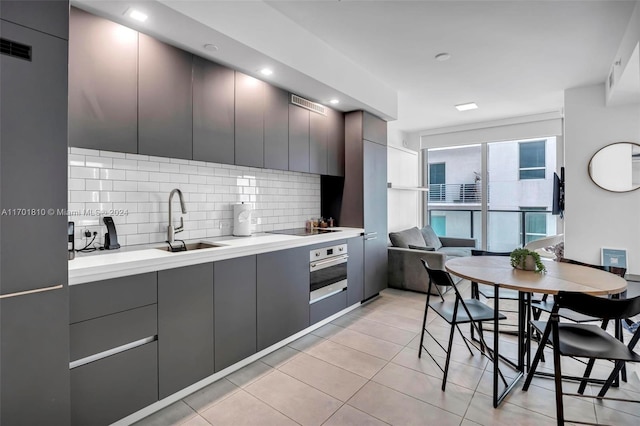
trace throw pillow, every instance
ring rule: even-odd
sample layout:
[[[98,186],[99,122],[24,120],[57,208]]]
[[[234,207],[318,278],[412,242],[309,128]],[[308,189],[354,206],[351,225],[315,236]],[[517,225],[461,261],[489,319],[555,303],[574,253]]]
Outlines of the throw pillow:
[[[433,230],[429,225],[426,225],[422,228],[421,232],[425,241],[426,245],[430,247],[434,247],[435,250],[439,250],[442,246],[442,242]]]
[[[423,246],[427,245],[420,230],[416,227],[398,232],[389,233],[389,238],[393,246],[403,248],[409,248],[409,244],[419,246]]]
[[[434,247],[417,246],[413,245],[409,245],[409,249],[419,250],[424,251],[435,251]]]

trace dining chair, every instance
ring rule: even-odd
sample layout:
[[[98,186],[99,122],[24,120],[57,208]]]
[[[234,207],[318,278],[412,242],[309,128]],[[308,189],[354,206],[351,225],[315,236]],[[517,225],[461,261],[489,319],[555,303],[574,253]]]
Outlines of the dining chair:
[[[616,378],[626,362],[640,362],[640,354],[633,352],[640,337],[640,329],[636,331],[627,345],[622,342],[595,324],[560,322],[559,310],[565,309],[596,318],[618,321],[640,314],[640,296],[627,299],[612,299],[573,292],[559,292],[556,296],[554,305],[548,322],[534,321],[533,326],[543,333],[543,342],[551,337],[553,349],[557,423],[564,426],[563,394],[578,397],[605,399],[605,394]],[[581,394],[563,393],[560,356],[568,356],[578,358],[589,358],[591,363],[598,359],[612,360],[616,365],[596,397]],[[545,345],[540,344],[524,384],[523,391],[528,390]],[[614,398],[618,401],[640,402],[636,400]],[[590,380],[586,375],[582,380]]]
[[[606,330],[609,320],[586,315],[573,311],[567,309],[561,308],[558,313],[559,317],[578,323],[583,323],[601,321],[601,328]],[[604,266],[591,264],[567,258],[560,258],[559,262],[577,265],[605,271],[609,272],[624,278],[626,274],[626,268]],[[540,319],[542,312],[551,313],[554,306],[554,301],[549,299],[549,295],[545,294],[541,300],[536,300],[532,301],[531,305],[533,317],[536,321]],[[616,329],[616,336],[622,340],[622,327],[620,321],[617,321],[615,325]],[[582,393],[586,387],[586,383],[580,386],[579,393]],[[626,370],[623,370],[623,380],[626,380]],[[616,297],[625,298],[625,292],[624,292]],[[538,337],[538,343],[541,344],[542,340]],[[542,355],[542,361],[544,361],[544,355]]]
[[[431,269],[425,259],[420,259],[428,273],[429,281],[418,356],[420,359],[423,349],[443,372],[442,390],[445,390],[455,330],[457,329],[472,356],[474,355],[470,345],[475,346],[460,330],[459,325],[470,323],[477,330],[480,340],[480,353],[486,356],[485,351],[491,352],[483,337],[482,329],[477,325],[484,321],[493,321],[495,314],[493,309],[476,299],[463,299],[457,287],[448,272],[440,270]],[[450,325],[449,341],[446,350],[427,329],[427,315],[430,308]],[[424,345],[425,333],[429,335],[446,354],[445,364],[443,368]],[[452,288],[455,294],[455,301],[445,300],[439,287]],[[433,286],[440,297],[440,301],[431,301],[431,292]],[[505,315],[499,313],[499,320],[507,319]],[[506,382],[501,373],[502,380]]]

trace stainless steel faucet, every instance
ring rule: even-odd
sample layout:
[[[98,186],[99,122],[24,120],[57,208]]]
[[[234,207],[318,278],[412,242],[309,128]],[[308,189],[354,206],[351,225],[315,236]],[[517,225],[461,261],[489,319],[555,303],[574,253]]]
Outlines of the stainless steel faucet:
[[[171,191],[169,197],[169,221],[167,233],[167,242],[172,243],[175,241],[175,234],[183,231],[184,227],[183,216],[180,217],[180,227],[174,228],[172,220],[172,199],[173,195],[177,192],[180,202],[182,213],[185,214],[187,213],[184,201],[182,192],[176,188]]]

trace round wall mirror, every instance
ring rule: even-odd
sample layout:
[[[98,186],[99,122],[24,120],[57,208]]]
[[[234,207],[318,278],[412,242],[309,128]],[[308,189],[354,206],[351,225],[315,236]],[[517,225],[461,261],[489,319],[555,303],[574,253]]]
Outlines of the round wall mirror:
[[[628,142],[618,142],[606,146],[602,148],[593,155],[589,163],[588,169],[590,177],[595,184],[606,190],[614,192],[626,192],[635,190],[640,187],[640,144]]]

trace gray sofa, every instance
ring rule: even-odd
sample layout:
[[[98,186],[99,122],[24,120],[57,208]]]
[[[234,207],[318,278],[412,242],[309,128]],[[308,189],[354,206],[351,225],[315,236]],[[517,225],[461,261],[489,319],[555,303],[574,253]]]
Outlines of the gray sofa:
[[[389,233],[389,238],[392,245],[388,247],[388,283],[389,287],[426,293],[428,288],[428,274],[419,259],[425,259],[431,268],[444,270],[445,262],[452,257],[471,256],[471,251],[476,245],[476,240],[468,238],[438,237],[428,224],[420,230],[416,227],[398,232]],[[459,279],[452,275],[454,282]]]

